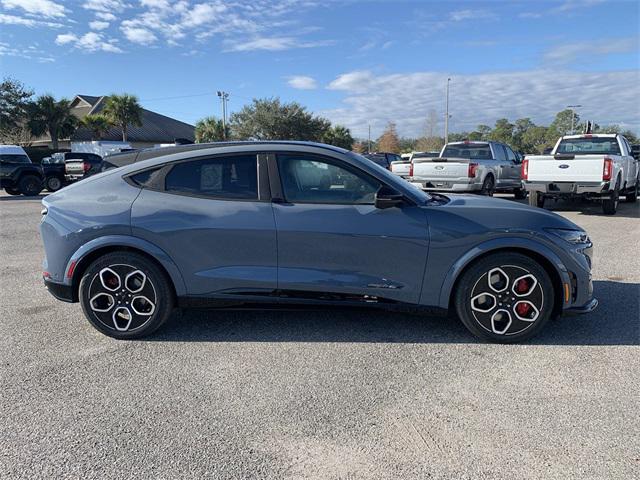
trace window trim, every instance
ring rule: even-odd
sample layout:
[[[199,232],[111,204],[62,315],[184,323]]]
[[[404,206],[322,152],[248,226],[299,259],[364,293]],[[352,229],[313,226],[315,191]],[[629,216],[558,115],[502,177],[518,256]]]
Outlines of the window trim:
[[[369,173],[354,166],[342,160],[336,158],[315,153],[295,151],[275,151],[271,156],[271,163],[269,173],[271,178],[275,178],[271,184],[274,195],[273,202],[291,205],[324,205],[331,206],[335,205],[340,206],[375,206],[375,200],[371,203],[351,203],[333,202],[329,203],[300,201],[292,202],[287,200],[282,183],[277,155],[298,155],[307,157],[316,158],[320,161],[328,164],[337,166],[359,177],[363,176],[371,180],[379,185],[378,189],[387,184]],[[279,191],[277,199],[275,195],[274,182]],[[271,174],[275,168],[275,175]],[[395,187],[390,187],[395,190]]]
[[[261,153],[257,151],[250,151],[248,152],[236,152],[210,155],[203,155],[195,157],[183,158],[144,168],[123,175],[123,179],[129,184],[137,188],[149,190],[167,194],[218,201],[233,201],[237,202],[266,203],[271,202],[271,194],[269,189],[264,189],[265,185],[264,179],[260,179],[267,175],[266,166],[260,159]],[[172,191],[166,189],[166,177],[173,167],[178,164],[209,159],[219,159],[227,157],[237,157],[240,156],[254,156],[256,161],[257,187],[257,199],[219,197],[190,192]],[[131,177],[149,170],[154,170],[160,168],[160,173],[151,186],[138,185]]]

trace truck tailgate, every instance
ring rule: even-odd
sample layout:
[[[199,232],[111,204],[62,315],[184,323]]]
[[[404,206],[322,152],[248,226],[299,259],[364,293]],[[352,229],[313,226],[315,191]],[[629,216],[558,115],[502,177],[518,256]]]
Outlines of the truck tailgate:
[[[528,164],[528,181],[533,182],[539,181],[546,182],[598,182],[602,180],[604,161],[604,155],[577,155],[573,158],[570,156],[555,156],[527,156]]]
[[[67,160],[65,163],[65,173],[69,175],[75,175],[73,176],[79,175],[81,176],[85,174],[84,167],[84,160]]]
[[[449,179],[456,179],[468,176],[469,159],[457,158],[435,158],[431,159],[421,159],[414,162],[413,175],[413,179],[419,180],[426,179],[440,179],[444,180]]]
[[[408,176],[410,171],[410,166],[412,165],[408,162],[392,162],[391,165],[391,171],[395,174],[401,176]]]

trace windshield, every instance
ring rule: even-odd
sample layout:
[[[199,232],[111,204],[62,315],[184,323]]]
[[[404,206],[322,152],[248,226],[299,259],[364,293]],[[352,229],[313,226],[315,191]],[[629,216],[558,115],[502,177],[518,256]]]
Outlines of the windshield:
[[[31,163],[29,158],[25,155],[2,154],[0,154],[0,161],[8,163]]]
[[[556,153],[565,154],[608,154],[619,155],[620,151],[617,139],[613,137],[593,137],[591,138],[581,138],[565,139],[561,140]]]
[[[468,144],[451,144],[446,146],[442,154],[442,158],[451,157],[475,159],[492,159],[492,153],[489,144],[476,144],[470,143]]]

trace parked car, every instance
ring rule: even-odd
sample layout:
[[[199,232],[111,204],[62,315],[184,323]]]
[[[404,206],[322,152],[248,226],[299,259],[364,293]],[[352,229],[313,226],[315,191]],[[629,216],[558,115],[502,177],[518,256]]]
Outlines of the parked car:
[[[63,301],[80,302],[88,321],[102,333],[117,338],[138,338],[152,333],[166,321],[174,307],[238,307],[269,303],[278,305],[353,306],[443,313],[455,309],[465,326],[478,337],[499,342],[515,342],[534,336],[550,318],[565,312],[591,312],[598,303],[592,296],[590,268],[592,245],[584,230],[555,213],[504,200],[465,196],[453,197],[423,192],[357,154],[329,145],[285,141],[216,144],[164,155],[118,168],[76,183],[44,198],[40,228],[45,250],[43,279],[50,293]]]
[[[65,177],[65,168],[64,157],[60,156],[54,157],[43,157],[41,164],[44,176],[44,187],[50,192],[54,192],[62,188],[66,184]]]
[[[29,157],[22,147],[13,145],[0,145],[0,188],[4,188],[7,193],[11,195],[17,195],[22,194],[26,196],[33,196],[37,195],[42,191],[44,178],[42,170],[40,166],[32,163]]]
[[[101,172],[102,157],[94,153],[78,152],[65,152],[63,153],[56,153],[52,155],[53,158],[60,159],[64,162],[65,168],[65,183],[71,183]]]
[[[413,159],[424,158],[430,158],[439,155],[439,152],[413,152],[409,154],[403,154],[400,160],[394,161],[391,166],[391,171],[402,178],[407,179],[411,178],[412,172],[412,167]]]
[[[368,159],[388,170],[391,170],[391,166],[392,162],[397,161],[403,161],[400,155],[394,153],[384,152],[373,152],[375,153],[364,154],[363,156]]]
[[[525,187],[530,193],[530,204],[543,207],[546,199],[580,197],[588,199],[596,199],[602,202],[602,209],[605,214],[612,215],[616,213],[620,195],[625,195],[628,202],[634,202],[638,199],[639,181],[638,161],[632,155],[630,146],[626,138],[618,134],[584,134],[564,136],[559,139],[551,155],[535,155],[526,157],[522,166],[522,175]]]
[[[440,155],[434,158],[415,158],[412,162],[412,174],[409,179],[411,183],[427,191],[468,192],[475,192],[491,196],[495,191],[512,192],[516,198],[526,198],[526,191],[522,188],[521,175],[521,159],[509,146],[498,142],[488,141],[465,141],[448,143],[444,146]]]

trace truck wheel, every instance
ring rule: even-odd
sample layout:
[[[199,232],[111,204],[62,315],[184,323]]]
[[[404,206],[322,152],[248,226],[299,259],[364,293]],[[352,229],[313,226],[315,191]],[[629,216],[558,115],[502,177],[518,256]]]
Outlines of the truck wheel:
[[[6,188],[5,189],[6,193],[7,193],[10,195],[20,195],[20,191],[17,189],[8,187]]]
[[[527,193],[526,189],[520,188],[518,188],[514,190],[514,195],[515,199],[524,199],[527,197]]]
[[[492,175],[487,175],[483,183],[481,191],[480,190],[481,195],[489,196],[493,196],[493,195],[495,188],[495,182]]]
[[[46,178],[45,183],[46,189],[50,192],[54,192],[62,188],[63,184],[62,180],[58,177],[53,176]]]
[[[636,184],[630,192],[630,193],[626,194],[625,198],[626,202],[633,203],[637,201],[639,190],[638,180],[636,180]]]
[[[43,187],[42,180],[38,177],[34,175],[26,175],[20,179],[19,184],[19,190],[23,195],[28,196],[33,196],[37,195],[41,192]]]
[[[544,208],[545,201],[545,197],[544,196],[541,192],[535,191],[531,191],[529,195],[529,205],[532,206],[540,208]]]
[[[603,200],[602,205],[603,213],[606,215],[616,215],[619,199],[619,182],[617,182],[616,186],[609,199]]]

